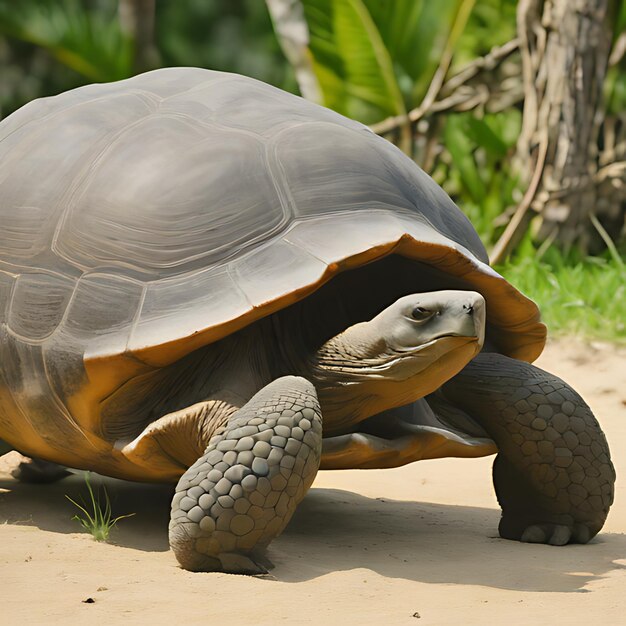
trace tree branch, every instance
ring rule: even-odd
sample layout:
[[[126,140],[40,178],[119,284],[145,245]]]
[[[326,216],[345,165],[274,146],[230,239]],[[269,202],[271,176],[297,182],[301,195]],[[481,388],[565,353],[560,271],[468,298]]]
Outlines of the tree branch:
[[[495,265],[504,261],[511,251],[519,241],[525,232],[529,221],[528,216],[528,212],[534,199],[543,175],[548,145],[548,140],[546,135],[540,145],[537,160],[530,184],[516,210],[503,233],[496,243],[490,255],[490,264]]]
[[[519,39],[513,39],[502,46],[494,47],[486,56],[477,58],[443,84],[440,70],[445,67],[444,76],[450,63],[440,65],[422,104],[409,112],[406,116],[397,116],[391,117],[370,126],[373,132],[382,135],[396,130],[406,124],[408,119],[410,123],[415,123],[427,115],[461,107],[466,107],[460,110],[468,110],[487,101],[488,96],[477,97],[476,90],[467,86],[467,82],[474,78],[484,71],[492,71],[519,48]],[[447,96],[440,101],[435,100],[438,95]],[[520,98],[522,93],[520,88]]]
[[[626,196],[626,161],[619,161],[608,164],[599,169],[594,178],[595,182],[598,184],[608,182],[615,188],[620,190]]]
[[[280,45],[287,59],[294,69],[301,94],[304,98],[317,103],[322,103],[323,99],[321,89],[313,68],[313,62],[309,47],[310,36],[307,22],[304,13],[304,9],[300,0],[265,0]]]

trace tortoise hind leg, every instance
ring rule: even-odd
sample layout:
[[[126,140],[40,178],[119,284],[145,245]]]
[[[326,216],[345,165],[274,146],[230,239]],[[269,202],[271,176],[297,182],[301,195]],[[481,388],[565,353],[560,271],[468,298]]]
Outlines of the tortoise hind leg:
[[[463,409],[485,429],[497,444],[499,452],[493,467],[494,486],[503,513],[498,530],[503,538],[556,545],[588,542],[602,528],[612,502],[615,476],[606,440],[591,410],[571,387],[557,377],[529,364],[497,354],[485,353],[479,355],[459,374],[441,388],[444,397]]]
[[[255,395],[248,403],[231,416],[226,424],[211,439],[204,455],[191,466],[179,481],[173,501],[169,532],[170,544],[180,564],[186,569],[197,571],[224,571],[236,573],[259,573],[266,571],[258,563],[259,551],[282,532],[311,484],[319,468],[322,440],[322,425],[318,400],[313,385],[301,378],[285,377],[272,382]]]
[[[71,475],[71,472],[61,465],[51,462],[36,458],[30,458],[26,457],[17,467],[11,471],[11,475],[20,482],[41,484],[55,482]],[[13,447],[0,439],[0,456],[12,451]]]
[[[52,462],[37,458],[28,458],[19,463],[18,467],[11,471],[11,475],[21,482],[35,484],[46,484],[56,482],[73,474],[65,466]]]

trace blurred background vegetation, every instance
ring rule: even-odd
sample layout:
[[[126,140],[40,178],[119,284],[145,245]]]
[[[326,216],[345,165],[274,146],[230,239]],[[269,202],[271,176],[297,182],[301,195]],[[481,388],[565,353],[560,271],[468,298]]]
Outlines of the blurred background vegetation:
[[[626,204],[626,0],[580,0],[591,9],[584,17],[602,36],[582,37],[570,52],[575,63],[592,58],[594,76],[602,75],[596,98],[589,87],[590,135],[583,166],[593,188],[584,215],[554,191],[556,164],[562,160],[563,137],[541,126],[541,111],[550,109],[557,129],[581,112],[578,103],[550,102],[550,72],[564,72],[549,55],[552,33],[582,17],[564,0],[384,0],[54,0],[0,0],[0,118],[35,98],[51,95],[91,82],[119,80],[155,67],[189,65],[242,73],[302,95],[369,125],[413,158],[443,186],[472,221],[502,272],[539,303],[551,330],[626,341],[626,286],[624,220]],[[578,177],[564,174],[556,186],[569,185],[578,199]],[[571,15],[541,14],[550,3]],[[531,128],[531,103],[537,103],[538,128]]]

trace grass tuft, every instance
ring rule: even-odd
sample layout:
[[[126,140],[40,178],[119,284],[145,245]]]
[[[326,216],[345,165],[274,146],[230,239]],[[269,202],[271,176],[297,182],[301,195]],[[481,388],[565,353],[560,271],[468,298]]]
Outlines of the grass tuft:
[[[550,334],[557,335],[575,335],[587,339],[599,339],[626,343],[626,267],[621,257],[616,254],[599,257],[576,258],[574,254],[566,255],[551,247],[539,261],[535,249],[522,245],[518,254],[508,264],[495,268],[515,286],[538,304]]]
[[[77,521],[91,534],[96,541],[108,541],[110,533],[114,526],[122,519],[136,515],[134,513],[118,516],[113,519],[112,514],[110,499],[105,487],[102,487],[102,502],[99,494],[96,495],[90,483],[89,472],[85,472],[85,481],[88,492],[88,503],[81,498],[82,504],[80,504],[67,495],[66,498],[82,512],[82,516],[78,514],[74,515],[72,519]]]

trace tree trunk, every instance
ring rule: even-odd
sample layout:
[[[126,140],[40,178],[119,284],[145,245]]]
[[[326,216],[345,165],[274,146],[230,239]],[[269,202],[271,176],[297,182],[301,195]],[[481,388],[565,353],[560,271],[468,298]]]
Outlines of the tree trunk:
[[[520,0],[518,7],[518,31],[522,55],[525,98],[522,131],[518,145],[518,156],[522,171],[527,173],[531,182],[529,207],[540,215],[539,239],[553,238],[564,247],[576,246],[586,251],[597,234],[591,222],[598,208],[598,139],[603,120],[602,91],[611,45],[611,35],[607,18],[608,0]]]
[[[154,43],[155,4],[155,0],[119,0],[118,6],[120,25],[123,31],[132,38],[134,47],[134,56],[133,69],[136,74],[158,66],[158,53]]]
[[[305,98],[316,103],[322,103],[323,99],[320,87],[313,68],[313,60],[309,48],[309,30],[304,14],[304,9],[300,0],[265,0],[271,18],[278,41],[287,59],[293,68],[296,76],[301,95]]]

